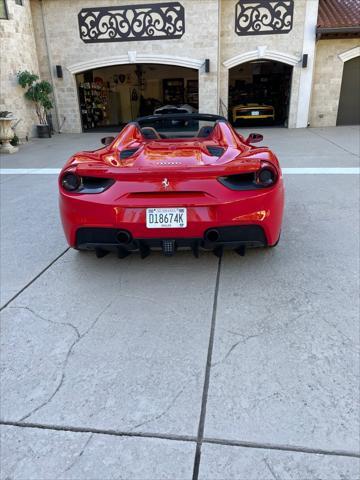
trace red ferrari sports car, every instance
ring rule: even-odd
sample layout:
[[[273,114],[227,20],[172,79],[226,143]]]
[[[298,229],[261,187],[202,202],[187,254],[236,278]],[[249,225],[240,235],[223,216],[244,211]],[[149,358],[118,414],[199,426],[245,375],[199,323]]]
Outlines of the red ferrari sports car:
[[[161,249],[165,255],[173,255],[179,248],[188,247],[197,257],[200,249],[211,250],[220,257],[224,248],[231,248],[243,255],[246,247],[263,247],[276,245],[280,236],[284,202],[284,190],[281,170],[277,157],[266,147],[255,147],[251,144],[263,140],[260,134],[252,134],[246,139],[236,132],[225,118],[216,115],[194,114],[170,114],[144,117],[126,125],[117,137],[107,137],[101,140],[106,145],[100,150],[79,152],[72,156],[61,171],[59,179],[61,217],[66,237],[70,246],[80,250],[95,250],[98,258],[113,250],[121,259],[133,251],[139,251],[142,257],[146,257],[152,249]]]

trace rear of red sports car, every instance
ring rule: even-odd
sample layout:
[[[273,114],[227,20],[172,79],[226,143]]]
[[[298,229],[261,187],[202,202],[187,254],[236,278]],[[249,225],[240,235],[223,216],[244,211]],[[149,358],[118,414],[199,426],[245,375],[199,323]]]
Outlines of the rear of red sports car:
[[[121,258],[133,251],[139,251],[144,258],[153,249],[160,249],[167,255],[171,255],[179,248],[188,247],[197,255],[200,249],[212,250],[220,256],[224,248],[232,248],[243,254],[245,247],[274,246],[279,239],[283,214],[284,192],[281,170],[276,156],[267,148],[255,148],[234,131],[224,118],[215,116],[190,114],[145,117],[127,125],[117,137],[106,147],[93,152],[80,152],[71,157],[62,170],[59,178],[61,218],[69,245],[80,250],[95,250],[98,257],[115,250]]]

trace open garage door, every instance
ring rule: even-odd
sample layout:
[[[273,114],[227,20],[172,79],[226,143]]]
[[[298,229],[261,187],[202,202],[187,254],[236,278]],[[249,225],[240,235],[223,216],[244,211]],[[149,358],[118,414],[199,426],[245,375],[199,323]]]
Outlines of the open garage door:
[[[264,125],[281,126],[287,126],[291,89],[292,67],[281,62],[265,60],[256,60],[233,67],[229,72],[229,117],[233,124],[241,126],[260,126]]]
[[[357,57],[345,62],[344,66],[341,90],[337,120],[337,125],[345,125],[360,124],[360,57]]]
[[[198,70],[184,67],[154,64],[130,64],[126,65],[111,66],[87,71],[76,75],[82,124],[84,131],[94,130],[117,131],[125,124],[140,116],[149,115],[155,112],[171,113],[177,111],[184,113],[198,110]]]

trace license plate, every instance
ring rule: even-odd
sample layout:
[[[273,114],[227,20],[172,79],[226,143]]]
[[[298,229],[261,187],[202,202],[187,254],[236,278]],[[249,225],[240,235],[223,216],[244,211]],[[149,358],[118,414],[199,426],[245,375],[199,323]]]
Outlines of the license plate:
[[[258,111],[252,111],[251,114],[253,116],[257,116],[261,113]]]
[[[146,228],[186,228],[187,224],[187,208],[147,208],[146,211]]]

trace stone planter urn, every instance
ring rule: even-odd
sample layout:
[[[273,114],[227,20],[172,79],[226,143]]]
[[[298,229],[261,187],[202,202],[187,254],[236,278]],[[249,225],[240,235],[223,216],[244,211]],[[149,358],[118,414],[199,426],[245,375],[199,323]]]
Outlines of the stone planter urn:
[[[11,123],[16,119],[13,117],[0,117],[0,142],[2,142],[0,146],[0,153],[15,153],[18,151],[18,147],[13,147],[10,143],[14,136],[14,132],[11,127]]]

